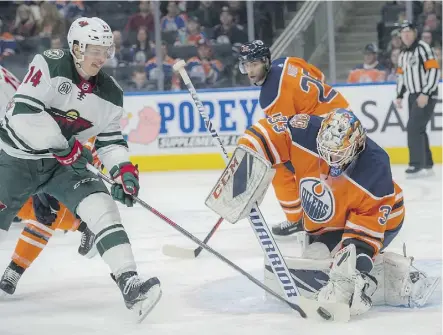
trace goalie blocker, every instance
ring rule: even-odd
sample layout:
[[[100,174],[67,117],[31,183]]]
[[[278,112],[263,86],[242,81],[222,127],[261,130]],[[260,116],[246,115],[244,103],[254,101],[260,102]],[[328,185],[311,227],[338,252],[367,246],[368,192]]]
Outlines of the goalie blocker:
[[[269,162],[248,147],[239,145],[235,150],[232,157],[224,171],[205,201],[206,206],[231,223],[235,223],[240,220],[248,216],[254,204],[259,205],[262,201],[266,192],[274,177],[275,171]]]
[[[299,291],[306,296],[310,295],[319,302],[334,302],[350,305],[351,316],[361,314],[369,310],[373,303],[415,307],[423,306],[437,286],[440,278],[431,278],[412,270],[412,259],[384,251],[401,228],[404,217],[402,190],[392,179],[389,162],[384,152],[372,141],[366,138],[366,133],[353,113],[347,110],[333,110],[326,119],[303,115],[296,116],[288,120],[269,118],[260,120],[240,141],[232,159],[208,197],[205,204],[232,223],[241,219],[256,202],[261,202],[269,183],[266,178],[272,169],[265,163],[270,161],[272,168],[289,160],[300,174],[299,181],[306,195],[302,200],[305,221],[304,228],[315,241],[304,256],[310,267],[312,258],[324,260],[319,269],[289,264],[290,271]],[[267,284],[280,292],[275,271],[270,263],[266,275]],[[263,168],[256,171],[255,161]],[[374,163],[373,157],[379,157],[378,164]],[[323,249],[325,256],[318,256]],[[267,161],[260,160],[263,155]],[[233,192],[241,188],[242,192]],[[337,235],[333,239],[330,234]],[[319,245],[321,250],[315,251]]]

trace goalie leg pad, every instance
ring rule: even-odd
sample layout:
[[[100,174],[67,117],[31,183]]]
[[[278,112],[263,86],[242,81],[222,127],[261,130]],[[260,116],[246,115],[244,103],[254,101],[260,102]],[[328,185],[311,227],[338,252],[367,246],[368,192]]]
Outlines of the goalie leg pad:
[[[377,280],[379,284],[373,298],[374,305],[385,305],[411,307],[422,307],[427,301],[435,290],[441,278],[433,277],[426,277],[424,274],[412,269],[412,259],[392,252],[386,252],[376,257],[374,268],[371,273]]]
[[[319,257],[315,259],[291,257],[285,257],[285,261],[292,276],[302,296],[308,298],[313,298],[314,294],[328,282],[330,267],[332,260],[331,258],[325,258]],[[265,258],[264,271],[264,283],[282,296],[284,297],[284,295],[271,268]]]
[[[269,186],[273,179],[275,172],[270,162],[248,147],[240,145],[235,150],[226,168],[211,191],[206,200],[205,205],[219,215],[229,222],[234,223],[248,216],[253,206],[261,203]]]

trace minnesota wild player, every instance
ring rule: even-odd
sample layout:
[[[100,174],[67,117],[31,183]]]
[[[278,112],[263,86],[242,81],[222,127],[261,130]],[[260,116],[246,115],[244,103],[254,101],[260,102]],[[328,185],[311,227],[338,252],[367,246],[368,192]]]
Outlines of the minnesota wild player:
[[[120,122],[123,112],[123,93],[116,81],[101,70],[106,60],[114,56],[113,34],[110,28],[102,19],[81,17],[73,22],[68,33],[69,50],[51,49],[35,56],[23,81],[7,107],[0,129],[0,196],[0,238],[6,235],[13,219],[30,195],[40,192],[50,194],[83,219],[96,237],[96,246],[102,258],[108,265],[122,293],[126,306],[137,313],[140,322],[161,298],[160,281],[155,277],[145,280],[138,276],[130,242],[122,224],[115,199],[130,207],[134,204],[131,196],[139,193],[138,170],[129,160],[128,146],[121,133]],[[95,147],[100,159],[116,183],[111,189],[111,196],[102,181],[86,169],[86,163],[92,163],[92,153],[81,145],[96,135]]]

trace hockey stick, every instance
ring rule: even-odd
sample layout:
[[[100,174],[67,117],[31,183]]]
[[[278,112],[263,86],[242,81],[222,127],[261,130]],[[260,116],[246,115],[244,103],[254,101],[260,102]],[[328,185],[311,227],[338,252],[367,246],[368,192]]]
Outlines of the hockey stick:
[[[220,260],[247,278],[252,282],[277,299],[288,304],[291,308],[299,313],[302,318],[307,318],[307,317],[319,320],[338,321],[349,321],[349,308],[344,308],[340,309],[334,308],[338,304],[332,303],[326,303],[321,306],[315,301],[299,296],[298,295],[296,303],[288,301],[273,290],[258,280],[247,272],[193,235],[176,223],[158,211],[136,196],[132,198],[140,205],[168,224],[175,229],[212,254]],[[87,169],[103,180],[112,185],[115,183],[112,179],[104,174],[92,165],[88,163]],[[335,310],[332,315],[329,310]]]
[[[304,318],[306,318],[306,313],[301,309],[299,305],[289,302],[265,285],[263,284],[241,268],[203,242],[173,221],[158,211],[136,196],[133,196],[133,199],[144,208],[146,209],[187,237],[197,244],[202,248],[208,251],[221,260],[240,273],[245,276],[254,283],[276,298],[288,304],[291,308],[295,310]],[[111,185],[115,183],[112,179],[101,172],[92,165],[88,164],[87,169]]]
[[[286,300],[296,304],[299,300],[303,298],[293,280],[303,284],[303,281],[291,274],[269,229],[258,206],[256,204],[252,209],[249,215],[249,221],[263,251],[276,277],[282,291],[286,297]],[[208,115],[205,111],[202,103],[198,96],[190,78],[185,68],[186,64],[184,60],[179,60],[174,64],[173,69],[180,74],[187,88],[190,93],[196,107],[204,120],[206,127],[209,131],[212,137],[218,142],[218,146],[222,153],[225,164],[229,163],[230,158]],[[330,309],[328,313],[324,308],[320,307],[316,311],[325,318],[331,317],[340,310],[347,310],[347,317],[349,320],[349,307],[345,304],[335,304],[329,308],[335,308],[334,313]]]
[[[180,247],[175,245],[169,244],[165,244],[162,249],[163,253],[168,256],[180,258],[196,258],[201,252],[204,249],[200,246],[194,249]],[[221,216],[208,234],[202,242],[206,244],[216,231],[220,225],[224,221]]]

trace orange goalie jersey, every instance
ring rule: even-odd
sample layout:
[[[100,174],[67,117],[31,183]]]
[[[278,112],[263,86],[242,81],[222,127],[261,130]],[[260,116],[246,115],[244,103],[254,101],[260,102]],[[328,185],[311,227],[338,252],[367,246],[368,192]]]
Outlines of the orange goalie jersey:
[[[317,68],[313,65],[300,58],[292,57],[286,57],[274,60],[271,64],[271,68],[261,89],[259,101],[261,107],[267,116],[277,114],[281,114],[288,117],[297,114],[324,115],[334,108],[347,108],[349,105],[345,98],[338,92],[324,82],[324,74]],[[301,218],[302,212],[300,205],[298,186],[295,180],[294,171],[290,164],[276,166],[276,174],[273,181],[274,190],[288,221],[297,222]]]
[[[301,197],[305,230],[312,235],[319,235],[333,231],[342,231],[342,241],[349,239],[357,246],[369,250],[368,254],[376,255],[385,244],[389,243],[401,227],[405,215],[404,210],[402,190],[392,179],[389,157],[384,150],[367,137],[365,148],[347,171],[347,173],[335,178],[329,176],[329,167],[325,161],[318,156],[316,137],[321,125],[322,118],[303,114],[289,118],[279,115],[263,119],[251,127],[240,140],[239,144],[246,145],[261,154],[275,166],[291,162],[296,171]]]

